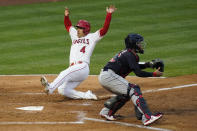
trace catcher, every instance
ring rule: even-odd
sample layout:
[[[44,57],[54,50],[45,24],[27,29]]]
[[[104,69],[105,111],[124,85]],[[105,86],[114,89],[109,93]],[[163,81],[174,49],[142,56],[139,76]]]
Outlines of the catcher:
[[[145,100],[142,95],[142,93],[139,86],[133,83],[128,82],[125,78],[129,73],[133,71],[138,77],[159,77],[163,75],[164,68],[164,64],[162,60],[159,59],[153,60],[150,62],[144,62],[139,64],[139,56],[136,54],[139,53],[143,54],[144,52],[144,46],[147,44],[144,42],[144,38],[141,35],[137,34],[129,34],[125,39],[125,43],[126,49],[123,50],[116,54],[115,57],[110,60],[105,66],[102,70],[99,76],[99,81],[102,86],[109,91],[117,95],[109,99],[104,103],[104,107],[100,112],[101,117],[102,117],[108,120],[116,120],[116,118],[115,114],[120,108],[124,106],[126,102],[130,100],[134,103],[135,109],[135,113],[138,120],[142,120],[142,122],[145,126],[149,125],[162,117],[162,113],[158,113],[154,114],[150,111]],[[144,69],[147,68],[155,68],[157,69],[153,72],[149,72],[143,71],[140,69]]]

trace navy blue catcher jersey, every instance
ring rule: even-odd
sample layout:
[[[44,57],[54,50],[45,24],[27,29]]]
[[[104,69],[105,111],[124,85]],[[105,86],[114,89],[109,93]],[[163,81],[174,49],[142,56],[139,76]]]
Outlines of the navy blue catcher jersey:
[[[110,69],[114,71],[117,74],[123,77],[126,77],[129,73],[133,72],[137,75],[135,76],[144,77],[151,77],[153,76],[153,72],[147,72],[140,70],[148,67],[148,65],[146,63],[142,65],[137,63],[139,62],[139,56],[133,51],[130,49],[127,49],[123,50],[117,54],[105,65],[104,70]]]

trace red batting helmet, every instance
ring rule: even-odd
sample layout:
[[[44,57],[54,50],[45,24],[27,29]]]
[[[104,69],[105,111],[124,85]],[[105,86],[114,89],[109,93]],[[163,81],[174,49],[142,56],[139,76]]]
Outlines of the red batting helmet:
[[[76,26],[78,28],[82,28],[85,35],[87,35],[90,31],[90,23],[88,21],[84,20],[79,20]]]

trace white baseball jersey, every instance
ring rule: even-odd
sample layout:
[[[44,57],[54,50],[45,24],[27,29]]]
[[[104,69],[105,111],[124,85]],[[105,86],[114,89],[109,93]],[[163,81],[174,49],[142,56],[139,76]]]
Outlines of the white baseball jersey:
[[[90,33],[83,37],[79,38],[78,39],[77,31],[72,24],[69,18],[69,16],[65,16],[64,19],[64,24],[66,29],[71,37],[72,43],[70,51],[70,66],[66,69],[60,72],[60,73],[56,79],[51,83],[49,85],[48,89],[50,94],[52,94],[55,90],[57,87],[59,93],[67,97],[75,99],[92,99],[96,100],[98,98],[90,91],[85,92],[77,91],[73,88],[75,88],[83,81],[88,77],[89,73],[89,68],[88,64],[90,63],[90,58],[92,54],[97,42],[107,33],[110,23],[111,19],[111,13],[107,13],[104,25],[101,29],[97,30],[95,33]]]
[[[85,62],[89,64],[90,62],[90,58],[97,42],[102,38],[100,35],[100,34],[99,30],[94,33],[90,33],[87,35],[83,37],[79,38],[78,39],[77,32],[77,31],[72,25],[69,30],[69,33],[71,37],[72,43],[70,51],[70,64],[74,62],[76,62],[80,61]]]

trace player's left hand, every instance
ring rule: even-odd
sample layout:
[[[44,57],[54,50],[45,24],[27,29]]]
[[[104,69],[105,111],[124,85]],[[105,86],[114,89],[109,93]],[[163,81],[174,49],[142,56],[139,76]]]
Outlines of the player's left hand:
[[[116,11],[118,9],[114,7],[116,6],[112,5],[108,6],[110,7],[106,7],[107,14],[108,13],[112,13]]]
[[[65,8],[65,16],[68,16],[69,14],[69,10],[66,6]]]
[[[153,59],[150,63],[149,61],[149,65],[150,67],[158,69],[160,66],[160,70],[158,71],[163,72],[164,72],[164,64],[163,60],[162,60],[158,58],[154,60]]]

